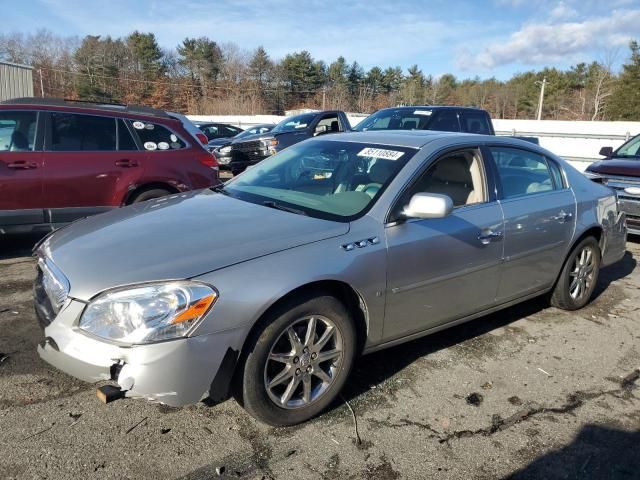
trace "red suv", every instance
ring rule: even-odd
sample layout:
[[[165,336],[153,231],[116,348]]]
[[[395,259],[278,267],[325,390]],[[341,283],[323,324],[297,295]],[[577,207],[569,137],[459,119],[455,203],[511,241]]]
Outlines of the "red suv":
[[[49,228],[114,208],[174,193],[213,186],[219,183],[217,160],[185,128],[181,122],[162,111],[145,107],[88,103],[53,99],[23,98],[0,103],[0,234]]]

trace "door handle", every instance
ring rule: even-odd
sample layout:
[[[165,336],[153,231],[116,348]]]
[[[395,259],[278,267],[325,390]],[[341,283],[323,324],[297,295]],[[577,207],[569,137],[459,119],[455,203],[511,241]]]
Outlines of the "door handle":
[[[565,222],[573,217],[572,213],[568,213],[563,210],[561,210],[556,216],[552,217],[552,219],[561,222]]]
[[[487,233],[480,233],[477,238],[483,245],[487,245],[492,242],[502,240],[503,236],[503,232],[496,232],[490,231]]]
[[[115,163],[116,166],[127,168],[134,167],[138,167],[138,162],[127,159],[122,159],[120,160],[116,160]]]
[[[28,163],[25,161],[15,161],[17,162],[10,163],[6,166],[9,168],[16,169],[33,169],[37,168],[37,164],[32,162],[33,163]]]

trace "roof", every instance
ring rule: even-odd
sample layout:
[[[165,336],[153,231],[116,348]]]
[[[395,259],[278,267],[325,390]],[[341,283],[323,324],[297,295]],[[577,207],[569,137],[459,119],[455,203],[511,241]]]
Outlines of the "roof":
[[[413,148],[420,148],[430,142],[438,139],[464,136],[467,137],[474,137],[478,135],[455,132],[447,132],[428,130],[375,130],[377,131],[355,132],[346,132],[341,134],[316,137],[329,140],[338,141],[360,142],[374,144],[392,145]],[[487,137],[483,135],[479,137]]]
[[[498,136],[457,132],[449,132],[429,130],[375,130],[377,131],[352,132],[316,137],[323,140],[357,142],[372,144],[390,145],[418,149],[433,141],[442,140],[449,140],[452,144],[467,140],[479,144],[493,143],[525,148],[537,151],[547,155],[547,151],[541,147],[530,142],[509,136]]]
[[[17,98],[0,102],[3,105],[31,105],[36,106],[59,107],[82,108],[94,110],[99,110],[111,112],[120,112],[166,118],[171,118],[165,111],[145,106],[110,103],[103,103],[78,100],[60,99],[58,98],[24,97],[22,98]]]
[[[11,62],[4,61],[0,61],[0,64],[14,67],[26,69],[33,70],[33,67],[28,65],[15,63]]]
[[[442,110],[447,110],[451,109],[460,110],[465,110],[486,112],[486,110],[476,107],[461,106],[443,105],[411,105],[407,106],[403,106],[391,107],[383,108],[377,111],[388,110],[412,110],[419,109]]]

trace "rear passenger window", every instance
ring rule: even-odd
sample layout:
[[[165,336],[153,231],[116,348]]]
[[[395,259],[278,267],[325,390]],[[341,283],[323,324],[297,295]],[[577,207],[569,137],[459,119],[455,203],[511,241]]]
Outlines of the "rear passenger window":
[[[491,135],[491,128],[489,122],[488,116],[479,112],[462,111],[460,118],[462,125],[463,132]]]
[[[553,190],[554,186],[550,172],[545,159],[542,155],[528,151],[514,148],[496,147],[489,147],[496,165],[502,187],[503,198],[510,198]]]
[[[459,132],[460,130],[457,113],[452,110],[442,110],[436,114],[434,119],[430,122],[428,128],[429,130],[444,131]]]
[[[116,123],[115,118],[54,112],[51,116],[51,142],[50,149],[54,151],[107,151],[116,150]]]
[[[33,151],[34,149],[37,113],[28,111],[16,112],[6,112],[0,112],[0,151]]]
[[[118,150],[123,151],[128,151],[137,150],[137,146],[127,127],[125,123],[122,119],[118,119]]]
[[[128,121],[138,136],[144,148],[151,151],[156,150],[173,150],[187,147],[185,142],[172,132],[165,127],[158,124],[140,121]]]
[[[562,174],[559,165],[555,162],[551,160],[547,159],[547,164],[551,172],[554,181],[555,189],[561,189],[565,188],[565,186]]]

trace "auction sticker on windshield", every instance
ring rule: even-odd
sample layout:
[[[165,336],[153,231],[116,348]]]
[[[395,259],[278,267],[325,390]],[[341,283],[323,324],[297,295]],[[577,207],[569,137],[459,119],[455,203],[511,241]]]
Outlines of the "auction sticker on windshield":
[[[430,110],[415,110],[413,113],[416,115],[423,115],[428,116],[432,115],[432,111]]]
[[[400,158],[405,152],[384,149],[367,147],[360,151],[357,155],[363,157],[369,157],[390,160],[396,160]]]

